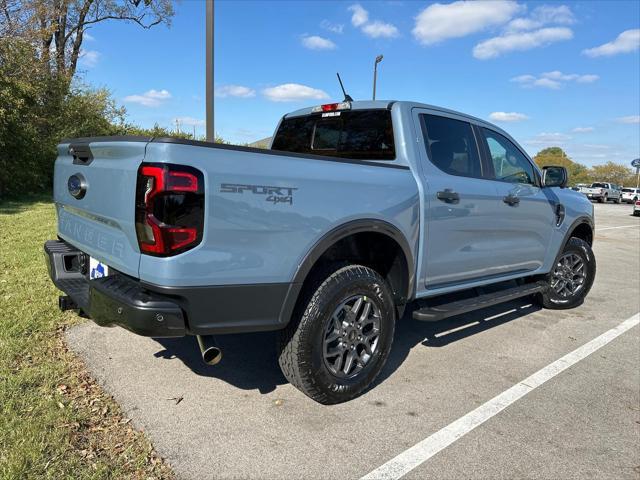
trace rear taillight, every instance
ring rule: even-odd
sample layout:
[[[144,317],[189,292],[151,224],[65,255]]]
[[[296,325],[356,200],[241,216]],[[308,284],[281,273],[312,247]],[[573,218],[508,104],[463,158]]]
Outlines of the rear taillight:
[[[136,195],[136,211],[135,215],[137,239],[142,253],[158,256],[171,256],[193,248],[201,242],[204,224],[204,183],[202,173],[197,169],[181,165],[165,164],[142,164],[138,171]]]
[[[640,201],[636,201],[635,204],[636,206],[640,206]]]

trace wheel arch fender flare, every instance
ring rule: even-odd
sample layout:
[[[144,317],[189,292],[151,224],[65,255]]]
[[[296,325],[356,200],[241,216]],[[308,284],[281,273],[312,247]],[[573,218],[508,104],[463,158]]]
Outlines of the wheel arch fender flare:
[[[406,299],[411,300],[415,294],[415,274],[416,267],[412,249],[403,232],[397,227],[388,221],[377,219],[359,219],[346,222],[332,229],[323,235],[307,252],[297,268],[292,281],[291,286],[283,303],[279,321],[283,327],[289,322],[303,285],[312,268],[325,252],[336,243],[345,238],[358,233],[376,233],[385,235],[396,242],[400,247],[406,263],[408,276],[407,283]]]
[[[558,255],[563,251],[576,229],[582,225],[586,225],[590,228],[592,236],[592,244],[595,237],[595,226],[594,222],[592,218],[588,216],[580,216],[572,222],[568,229],[563,238]]]

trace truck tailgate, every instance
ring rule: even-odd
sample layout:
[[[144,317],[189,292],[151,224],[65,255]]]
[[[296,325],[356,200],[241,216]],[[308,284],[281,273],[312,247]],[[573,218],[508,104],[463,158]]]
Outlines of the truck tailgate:
[[[140,259],[135,227],[135,200],[137,171],[144,158],[147,139],[122,140],[112,139],[78,139],[59,144],[54,179],[54,196],[58,217],[58,235],[74,246],[118,271],[137,277]]]

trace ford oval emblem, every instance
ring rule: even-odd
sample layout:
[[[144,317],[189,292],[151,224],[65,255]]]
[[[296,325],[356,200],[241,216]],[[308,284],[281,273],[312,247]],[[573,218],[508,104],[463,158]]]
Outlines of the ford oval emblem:
[[[67,184],[69,193],[76,199],[80,199],[84,197],[87,188],[87,184],[83,175],[79,173],[73,175],[69,177]]]

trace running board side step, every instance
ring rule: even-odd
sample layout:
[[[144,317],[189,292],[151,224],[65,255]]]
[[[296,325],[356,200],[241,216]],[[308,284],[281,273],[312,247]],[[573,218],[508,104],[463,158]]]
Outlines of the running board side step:
[[[457,315],[480,309],[509,301],[526,296],[541,292],[548,287],[548,283],[540,281],[531,283],[509,288],[496,292],[487,293],[471,298],[419,309],[413,312],[413,318],[420,321],[433,322]]]

